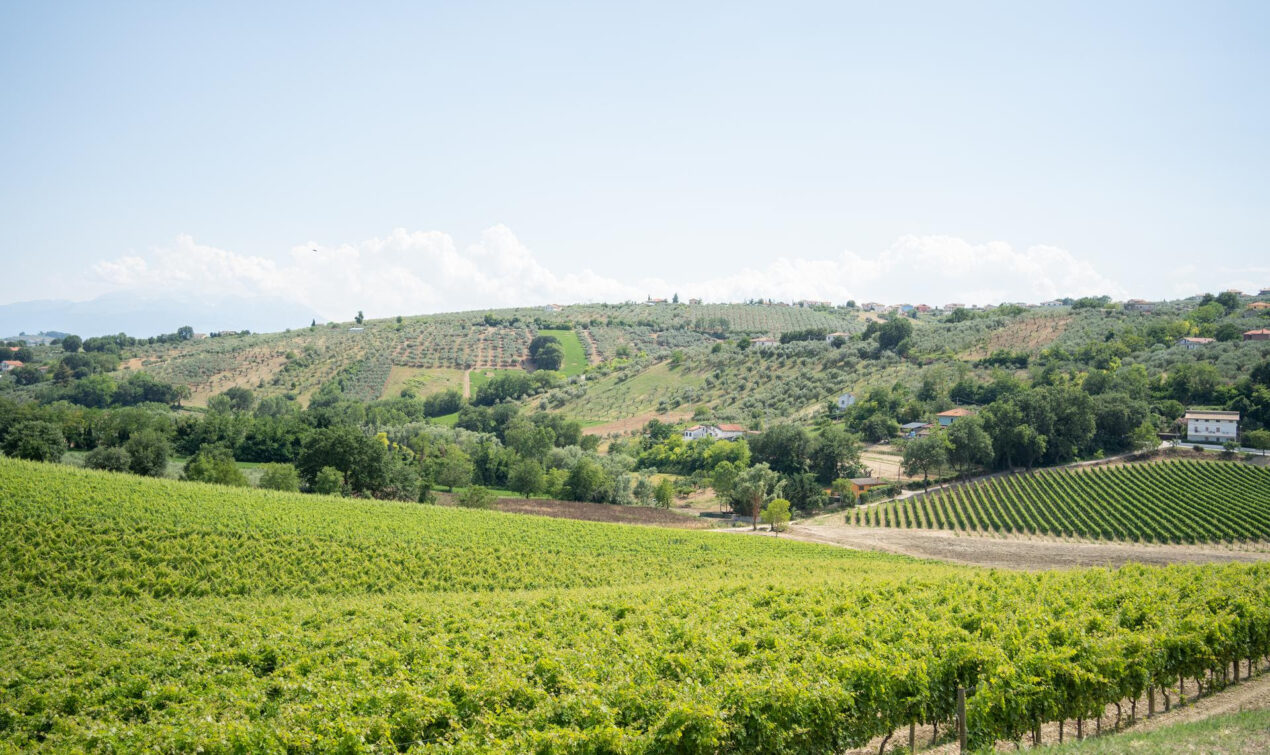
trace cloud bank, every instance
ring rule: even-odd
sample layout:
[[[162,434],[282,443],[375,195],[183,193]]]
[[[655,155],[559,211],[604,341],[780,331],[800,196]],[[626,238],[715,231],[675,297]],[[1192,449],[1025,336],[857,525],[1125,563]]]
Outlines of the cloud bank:
[[[709,280],[689,281],[675,276],[675,270],[660,270],[646,278],[625,282],[588,270],[559,274],[547,268],[503,225],[487,229],[476,243],[462,248],[447,233],[395,230],[386,236],[334,247],[309,244],[293,248],[282,260],[243,255],[198,243],[183,235],[170,246],[93,265],[86,286],[118,293],[179,295],[197,298],[265,298],[291,302],[331,319],[344,320],[360,308],[369,317],[552,303],[617,302],[678,294],[712,301],[741,301],[749,299],[910,302],[917,303],[1037,301],[1058,297],[1105,294],[1122,297],[1126,291],[1090,264],[1055,246],[1033,246],[1019,251],[1004,242],[974,243],[950,236],[905,236],[873,257],[847,252],[828,260],[780,257],[762,268],[745,268]]]

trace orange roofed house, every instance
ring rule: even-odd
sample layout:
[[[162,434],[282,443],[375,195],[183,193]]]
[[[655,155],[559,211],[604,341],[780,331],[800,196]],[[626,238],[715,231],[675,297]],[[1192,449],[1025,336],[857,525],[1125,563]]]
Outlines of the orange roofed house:
[[[1263,329],[1249,330],[1243,334],[1243,341],[1270,341],[1270,329]]]
[[[962,407],[955,407],[955,408],[936,414],[940,427],[947,427],[953,424],[959,418],[975,415],[973,411]]]

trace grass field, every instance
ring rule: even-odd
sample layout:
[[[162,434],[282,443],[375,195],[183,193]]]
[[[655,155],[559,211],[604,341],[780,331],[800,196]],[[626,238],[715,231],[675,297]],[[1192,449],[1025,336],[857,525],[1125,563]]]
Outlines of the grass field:
[[[380,398],[393,398],[399,396],[403,388],[410,388],[420,398],[452,388],[462,391],[464,370],[443,368],[421,368],[392,366]]]
[[[947,727],[955,685],[978,686],[969,702],[972,742],[1011,737],[1032,716],[1068,715],[1119,698],[1135,684],[1199,674],[1216,663],[1270,651],[1270,568],[1265,565],[1024,573],[957,568],[770,538],[605,524],[392,502],[339,499],[156,480],[0,459],[0,716],[0,751],[209,752],[839,752],[928,717]]]
[[[1131,732],[1040,748],[1036,752],[1051,755],[1119,755],[1129,753],[1137,755],[1177,755],[1183,753],[1210,753],[1226,755],[1258,755],[1266,752],[1270,742],[1270,710],[1254,710],[1216,716],[1200,721],[1177,724],[1152,731],[1139,733]]]
[[[673,402],[684,388],[697,389],[705,383],[705,375],[673,367],[668,363],[661,363],[633,376],[620,372],[588,383],[586,395],[567,406],[567,414],[589,424],[598,424],[662,410],[662,401]]]
[[[552,336],[559,340],[564,350],[564,359],[560,369],[563,374],[569,377],[580,374],[585,371],[588,366],[588,362],[585,351],[575,330],[540,330],[538,335],[547,335]]]
[[[1270,539],[1270,469],[1235,463],[1198,461],[1171,461],[1103,467],[1045,470],[1025,474],[1000,476],[965,485],[960,485],[849,513],[849,521],[856,524],[909,528],[929,528],[998,533],[1029,533],[1098,539],[1177,543],[1259,540]]]

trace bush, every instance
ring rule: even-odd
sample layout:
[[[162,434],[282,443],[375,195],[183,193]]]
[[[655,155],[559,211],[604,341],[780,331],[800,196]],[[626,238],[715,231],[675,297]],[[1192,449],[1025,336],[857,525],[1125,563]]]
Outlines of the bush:
[[[466,508],[487,509],[492,506],[496,496],[484,486],[474,485],[466,488],[457,495],[457,499],[458,505]]]
[[[130,460],[129,471],[140,475],[160,477],[165,476],[170,451],[167,439],[152,429],[134,435],[125,443],[124,448]]]
[[[249,482],[237,465],[231,453],[222,447],[210,447],[204,449],[188,460],[184,468],[183,480],[242,487],[248,486]]]
[[[293,492],[299,491],[299,474],[293,465],[282,463],[270,463],[264,465],[262,475],[259,482],[259,487],[265,489]]]
[[[316,475],[314,480],[313,487],[314,492],[321,494],[335,495],[342,494],[343,484],[343,476],[339,470],[333,467],[327,466],[321,468]]]
[[[88,468],[116,472],[128,472],[132,463],[128,453],[121,447],[113,446],[99,446],[88,453],[84,461],[84,466]]]

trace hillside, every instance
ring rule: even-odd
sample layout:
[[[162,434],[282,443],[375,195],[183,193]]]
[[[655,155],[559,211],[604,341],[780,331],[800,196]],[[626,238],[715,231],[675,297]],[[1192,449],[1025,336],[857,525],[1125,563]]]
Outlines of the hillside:
[[[1036,720],[1075,716],[1155,685],[1270,651],[1270,570],[1261,566],[1143,568],[1028,574],[955,568],[774,539],[575,522],[406,504],[239,490],[0,460],[0,538],[7,570],[0,585],[0,748],[11,750],[397,751],[838,752],[929,719],[947,729],[956,685],[979,686],[968,702],[972,740],[1015,739]]]

